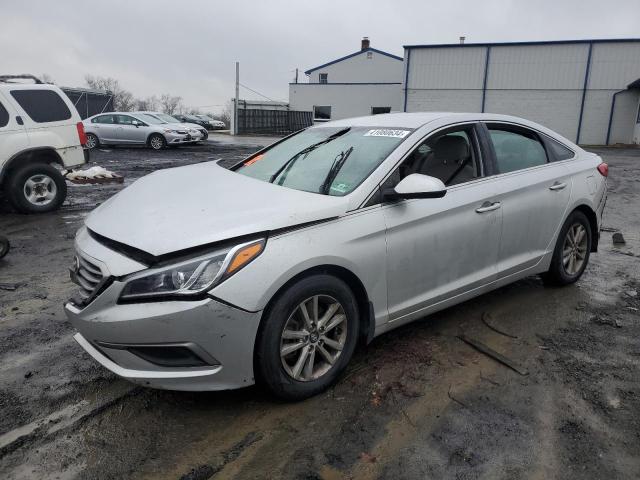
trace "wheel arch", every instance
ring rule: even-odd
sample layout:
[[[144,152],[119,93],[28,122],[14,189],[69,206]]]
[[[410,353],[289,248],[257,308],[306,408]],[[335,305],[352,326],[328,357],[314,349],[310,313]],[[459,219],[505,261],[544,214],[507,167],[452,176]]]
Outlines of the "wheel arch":
[[[263,329],[263,322],[277,298],[292,285],[304,278],[318,274],[324,274],[333,276],[345,282],[352,291],[356,298],[359,314],[359,343],[367,344],[373,339],[375,328],[375,314],[373,305],[369,298],[367,291],[359,277],[350,270],[342,266],[331,264],[323,264],[311,267],[296,274],[281,286],[271,297],[264,309],[260,323],[259,330]]]
[[[64,165],[62,159],[56,150],[52,147],[36,147],[24,150],[23,150],[13,155],[5,164],[0,172],[0,185],[5,181],[7,177],[17,166],[29,163],[55,163],[63,167]]]
[[[588,205],[584,204],[580,204],[571,211],[569,215],[576,211],[582,212],[587,218],[590,224],[592,241],[591,244],[591,252],[597,252],[599,239],[599,232],[598,225],[597,216],[594,210]]]
[[[147,146],[150,146],[150,139],[155,135],[163,137],[166,144],[168,144],[168,143],[165,136],[162,133],[158,132],[150,132],[147,137],[145,142]]]

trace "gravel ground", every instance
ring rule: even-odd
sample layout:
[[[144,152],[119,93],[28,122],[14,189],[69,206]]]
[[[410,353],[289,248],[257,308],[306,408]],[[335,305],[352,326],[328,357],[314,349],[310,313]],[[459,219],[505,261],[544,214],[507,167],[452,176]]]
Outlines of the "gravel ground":
[[[157,391],[134,386],[103,369],[76,345],[61,306],[73,289],[66,272],[72,258],[72,238],[86,214],[123,186],[70,186],[68,200],[58,213],[21,217],[0,204],[0,232],[10,237],[13,249],[0,264],[0,283],[16,284],[16,290],[0,290],[0,478],[115,478],[185,479],[232,478],[336,479],[509,478],[636,478],[640,469],[640,217],[640,149],[602,149],[597,151],[610,164],[609,195],[600,247],[579,283],[565,288],[547,288],[534,276],[384,335],[357,353],[341,382],[324,394],[297,404],[280,403],[255,387],[232,392],[192,393]],[[152,170],[220,159],[229,164],[253,152],[270,139],[215,136],[205,145],[157,152],[122,148],[94,152],[93,163],[125,175],[127,184]],[[460,333],[481,341],[525,367],[529,375],[520,375],[459,341]],[[610,239],[613,231],[621,231],[628,243],[615,247]]]

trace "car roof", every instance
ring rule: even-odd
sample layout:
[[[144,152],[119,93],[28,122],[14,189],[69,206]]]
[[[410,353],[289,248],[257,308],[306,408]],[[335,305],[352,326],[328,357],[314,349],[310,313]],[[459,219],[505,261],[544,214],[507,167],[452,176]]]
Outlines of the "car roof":
[[[488,121],[493,120],[510,121],[525,124],[533,123],[520,118],[507,115],[484,113],[444,112],[412,112],[410,113],[396,113],[382,114],[344,119],[326,122],[315,126],[366,126],[389,127],[401,127],[414,129],[436,120],[449,119],[453,121]]]

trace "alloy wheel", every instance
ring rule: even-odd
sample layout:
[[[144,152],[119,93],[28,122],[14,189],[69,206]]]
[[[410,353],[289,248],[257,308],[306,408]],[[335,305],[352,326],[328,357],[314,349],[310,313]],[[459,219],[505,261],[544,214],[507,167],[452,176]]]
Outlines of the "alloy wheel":
[[[91,135],[87,135],[86,147],[90,149],[92,149],[96,147],[98,142],[97,143],[97,139],[94,135],[90,134]]]
[[[563,266],[567,274],[571,275],[575,275],[580,271],[584,264],[586,258],[588,245],[588,238],[585,226],[581,223],[575,223],[568,229],[563,246],[562,254]]]
[[[150,144],[152,148],[156,150],[160,150],[162,148],[163,144],[161,137],[157,136],[153,136],[150,141]]]
[[[41,174],[37,174],[28,178],[24,184],[23,191],[25,197],[32,205],[44,206],[49,204],[56,198],[57,192],[57,187],[55,181],[47,175]]]
[[[280,349],[281,362],[286,373],[295,380],[306,382],[316,380],[324,375],[332,369],[345,346],[347,338],[347,324],[348,320],[343,307],[335,298],[327,295],[316,295],[305,300],[298,305],[288,319],[281,334]]]

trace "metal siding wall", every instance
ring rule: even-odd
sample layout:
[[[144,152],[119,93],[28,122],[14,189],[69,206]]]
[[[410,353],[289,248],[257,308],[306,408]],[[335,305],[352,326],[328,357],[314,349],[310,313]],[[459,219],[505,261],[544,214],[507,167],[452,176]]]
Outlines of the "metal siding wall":
[[[583,119],[580,142],[584,144],[597,145],[602,145],[606,143],[606,138],[611,105],[612,97],[616,90],[587,90],[583,115]]]
[[[602,44],[594,43],[592,58],[591,72],[588,85],[588,89],[597,89],[620,90],[626,88],[628,84],[640,78],[640,42],[635,42],[631,43],[610,43]]]
[[[477,89],[469,90],[428,90],[425,89],[421,90],[408,90],[407,111],[440,111],[463,112],[480,112],[482,100],[482,91]]]
[[[484,74],[486,47],[470,47],[454,48],[416,49],[411,51],[411,62],[409,74],[409,87],[413,89],[482,89]]]
[[[390,106],[394,112],[402,111],[402,84],[388,85],[325,85],[291,84],[289,92],[290,106],[292,110],[312,111],[314,105],[319,106],[324,105],[332,107],[332,120],[359,116],[371,115],[371,106]]]
[[[493,46],[491,52],[487,89],[557,89],[561,90],[582,89],[584,81],[584,76],[587,60],[589,44],[579,44],[575,45],[547,45],[525,46]]]
[[[522,117],[541,124],[559,133],[572,141],[576,138],[578,119],[582,90],[487,90],[485,112],[507,114]]]

